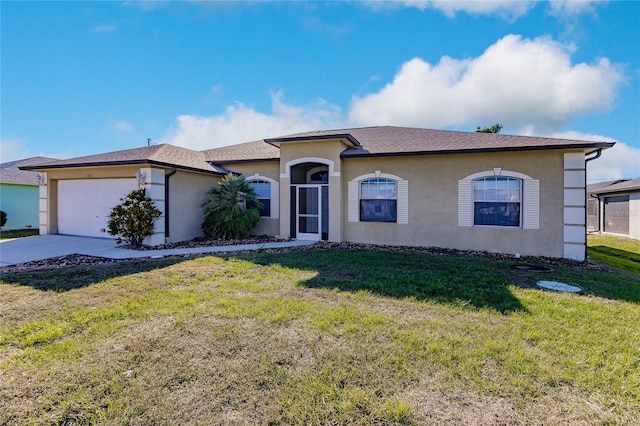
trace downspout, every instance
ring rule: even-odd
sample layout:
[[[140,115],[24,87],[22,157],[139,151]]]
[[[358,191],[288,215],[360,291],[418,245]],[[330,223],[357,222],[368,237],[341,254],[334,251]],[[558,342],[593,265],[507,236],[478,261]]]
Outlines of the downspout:
[[[584,257],[586,263],[587,261],[587,244],[586,240],[587,234],[587,202],[586,198],[587,178],[587,163],[600,157],[602,153],[602,148],[596,150],[596,154],[592,157],[585,159],[585,176],[584,180],[585,196],[584,222],[585,226],[585,236]],[[600,225],[600,205],[598,202],[598,228],[600,228],[599,223]]]
[[[165,236],[165,242],[169,242],[170,230],[169,222],[170,216],[169,202],[170,196],[169,184],[169,180],[177,171],[176,167],[173,167],[171,171],[165,175],[164,185],[165,211],[165,230],[164,228]]]

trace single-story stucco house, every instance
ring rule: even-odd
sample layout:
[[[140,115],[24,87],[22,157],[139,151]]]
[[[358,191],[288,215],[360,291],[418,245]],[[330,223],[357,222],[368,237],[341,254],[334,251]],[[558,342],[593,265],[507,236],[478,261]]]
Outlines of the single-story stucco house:
[[[198,152],[165,144],[65,160],[25,168],[42,173],[46,186],[40,186],[40,232],[96,236],[105,236],[106,220],[109,211],[128,190],[143,186],[163,214],[156,224],[156,233],[145,241],[150,245],[191,239],[201,235],[202,203],[208,190],[229,172],[240,174],[252,183],[265,207],[255,233],[287,238],[393,245],[426,246],[584,260],[586,255],[586,170],[588,162],[615,143],[385,126],[308,132],[256,141]]]
[[[28,229],[38,229],[39,225],[39,190],[38,173],[21,169],[18,167],[45,163],[57,160],[56,159],[47,157],[38,156],[0,164],[0,210],[7,214],[7,221],[3,228],[7,230]]]
[[[587,185],[587,232],[611,233],[617,234],[640,240],[640,178],[635,179],[623,179]]]

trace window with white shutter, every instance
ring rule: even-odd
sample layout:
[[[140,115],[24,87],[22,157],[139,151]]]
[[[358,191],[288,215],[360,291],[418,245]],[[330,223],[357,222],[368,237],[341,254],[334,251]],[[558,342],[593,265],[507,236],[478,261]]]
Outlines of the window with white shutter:
[[[485,226],[518,227],[525,229],[539,229],[539,181],[524,174],[496,168],[490,171],[479,172],[466,177],[458,182],[458,226]]]

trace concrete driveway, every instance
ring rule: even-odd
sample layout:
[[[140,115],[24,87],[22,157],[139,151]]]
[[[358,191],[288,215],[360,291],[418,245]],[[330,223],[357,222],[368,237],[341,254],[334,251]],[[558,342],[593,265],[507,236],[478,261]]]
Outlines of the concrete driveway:
[[[0,266],[5,266],[73,254],[83,254],[97,256],[102,256],[103,253],[113,250],[122,250],[116,248],[115,240],[111,239],[105,239],[59,235],[44,235],[6,240],[0,240]]]
[[[315,243],[310,241],[287,241],[259,244],[231,246],[221,246],[142,251],[119,248],[114,239],[107,239],[60,235],[43,235],[9,240],[0,240],[0,267],[74,254],[88,255],[113,259],[128,259],[148,257],[161,257],[169,255],[186,255],[208,253],[218,253],[242,250],[249,250],[301,246]]]

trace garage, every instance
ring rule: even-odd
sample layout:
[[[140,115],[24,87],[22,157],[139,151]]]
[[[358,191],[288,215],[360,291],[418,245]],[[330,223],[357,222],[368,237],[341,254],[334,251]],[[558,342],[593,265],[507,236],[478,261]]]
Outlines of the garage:
[[[605,227],[604,231],[614,233],[628,235],[629,233],[629,195],[621,196],[604,197],[604,217]]]
[[[137,189],[137,179],[126,179],[97,179],[63,180],[58,181],[58,233],[63,234],[106,238],[110,237],[106,231],[109,213],[114,206],[120,203],[120,199],[133,189]]]

